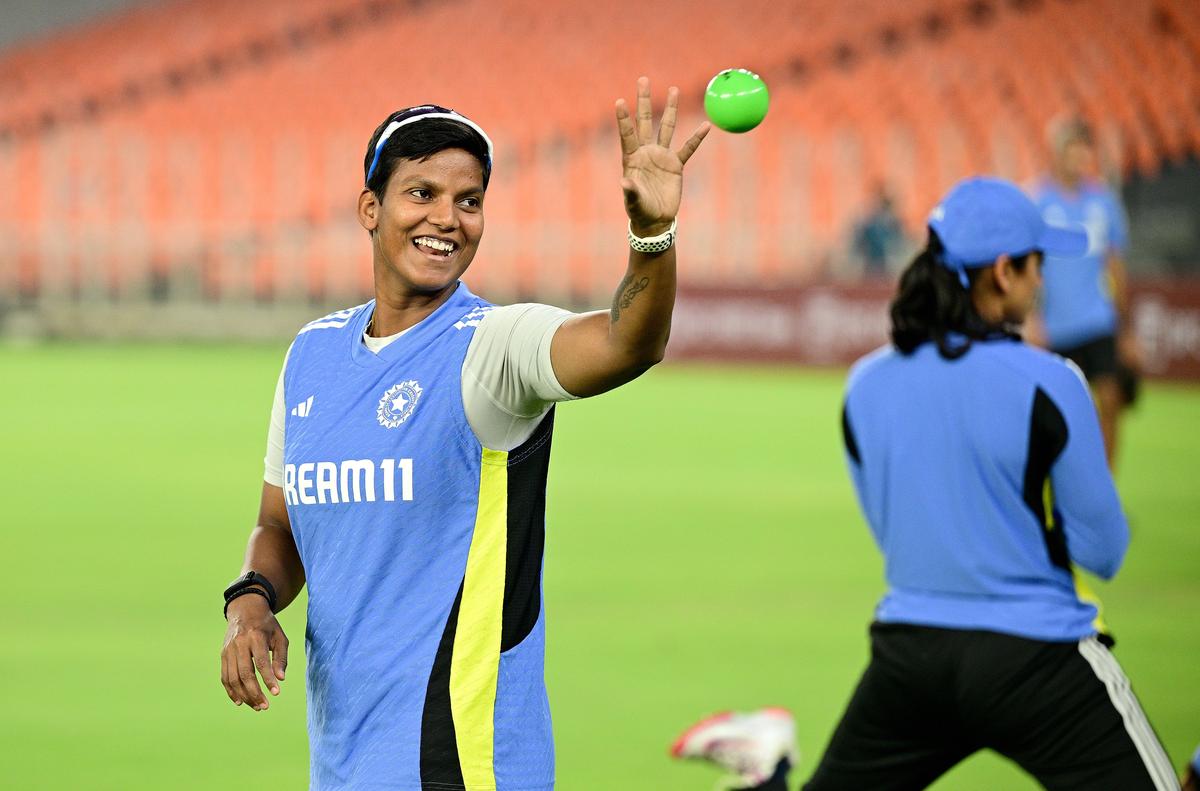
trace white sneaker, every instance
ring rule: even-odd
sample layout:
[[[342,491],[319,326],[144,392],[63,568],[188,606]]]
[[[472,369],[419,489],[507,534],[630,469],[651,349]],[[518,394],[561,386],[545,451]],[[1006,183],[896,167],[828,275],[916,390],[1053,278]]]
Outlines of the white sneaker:
[[[786,708],[768,707],[751,713],[723,712],[706,717],[684,731],[669,750],[674,757],[684,759],[707,759],[733,773],[735,777],[729,779],[741,787],[752,787],[762,784],[772,777],[781,759],[787,758],[793,767],[799,762],[799,752],[796,746],[794,718]]]

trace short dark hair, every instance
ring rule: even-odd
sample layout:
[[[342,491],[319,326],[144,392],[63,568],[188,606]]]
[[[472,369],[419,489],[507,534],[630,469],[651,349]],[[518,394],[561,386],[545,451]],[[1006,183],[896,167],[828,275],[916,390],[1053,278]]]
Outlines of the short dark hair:
[[[465,124],[447,118],[428,118],[401,127],[385,142],[374,172],[370,173],[378,140],[389,123],[403,110],[390,115],[376,128],[369,141],[364,160],[364,176],[367,188],[373,192],[378,200],[382,201],[387,184],[399,160],[423,161],[441,151],[455,148],[464,150],[479,161],[483,175],[483,186],[486,191],[490,175],[488,166],[489,156],[487,143],[479,133]]]
[[[894,345],[904,355],[912,354],[922,343],[932,341],[936,345],[940,355],[947,359],[956,359],[968,351],[973,341],[994,337],[1020,337],[1008,327],[1002,325],[990,325],[980,317],[972,302],[970,290],[987,267],[965,269],[968,285],[965,289],[957,274],[939,262],[945,248],[935,231],[930,229],[926,248],[917,255],[900,277],[897,293],[890,306],[891,336]],[[1011,259],[1015,271],[1024,271],[1032,252]]]

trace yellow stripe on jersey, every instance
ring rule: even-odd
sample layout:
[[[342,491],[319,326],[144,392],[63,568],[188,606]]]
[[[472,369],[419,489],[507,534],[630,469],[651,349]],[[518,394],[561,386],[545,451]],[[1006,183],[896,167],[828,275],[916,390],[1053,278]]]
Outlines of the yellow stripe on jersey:
[[[1100,634],[1107,635],[1111,634],[1103,617],[1103,606],[1100,600],[1083,577],[1072,567],[1071,572],[1077,597],[1080,601],[1089,603],[1096,607],[1097,613],[1092,625]],[[1053,491],[1048,477],[1044,486],[1043,498],[1045,518],[1045,530],[1050,531],[1056,529],[1053,514]]]
[[[1097,615],[1093,621],[1093,625],[1097,632],[1104,635],[1111,635],[1103,616],[1103,605],[1088,583],[1074,568],[1072,572],[1077,598],[1081,601],[1094,605],[1097,610]]]
[[[501,642],[507,544],[507,469],[508,453],[484,448],[482,454],[477,517],[469,550],[451,661],[449,692],[456,740],[465,788],[470,790],[495,789],[494,754],[494,714]]]

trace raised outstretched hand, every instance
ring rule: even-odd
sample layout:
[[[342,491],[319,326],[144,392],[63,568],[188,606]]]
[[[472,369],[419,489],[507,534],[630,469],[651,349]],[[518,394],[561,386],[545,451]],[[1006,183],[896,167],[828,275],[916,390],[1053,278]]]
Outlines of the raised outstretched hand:
[[[632,117],[625,99],[616,100],[616,115],[622,151],[623,176],[621,182],[626,210],[634,233],[640,236],[654,236],[666,230],[678,214],[682,192],[682,173],[684,165],[695,152],[711,128],[707,122],[702,123],[687,141],[677,151],[670,148],[676,125],[679,88],[671,87],[668,92],[667,104],[656,137],[653,129],[649,79],[641,76],[638,81],[636,119]]]

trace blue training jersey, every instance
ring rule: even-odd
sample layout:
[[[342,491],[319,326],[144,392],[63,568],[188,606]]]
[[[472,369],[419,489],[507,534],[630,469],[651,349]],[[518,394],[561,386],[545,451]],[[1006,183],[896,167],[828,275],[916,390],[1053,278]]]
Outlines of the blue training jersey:
[[[1076,564],[1106,579],[1116,573],[1128,544],[1128,530],[1106,462],[1097,415],[1080,373],[1057,356],[1008,338],[976,342],[959,360],[944,360],[933,343],[925,343],[907,357],[889,346],[858,361],[850,373],[843,415],[843,427],[849,467],[863,513],[884,556],[888,589],[876,612],[877,620],[947,628],[981,629],[1049,641],[1073,641],[1098,632],[1098,607],[1080,596],[1073,569]]]
[[[1052,348],[1065,350],[1117,333],[1118,316],[1111,291],[1107,266],[1108,255],[1124,253],[1128,243],[1127,221],[1116,196],[1102,184],[1093,182],[1083,183],[1077,192],[1069,192],[1048,180],[1038,186],[1033,197],[1047,222],[1055,225],[1078,224],[1088,229],[1089,249],[1083,258],[1067,259],[1047,256],[1043,265],[1043,317],[1047,338]]]
[[[547,791],[553,787],[554,763],[549,708],[543,680],[544,626],[541,593],[545,490],[553,417],[550,413],[527,442],[509,453],[482,448],[466,418],[461,397],[461,368],[475,328],[490,306],[462,285],[430,316],[376,354],[360,341],[375,304],[340,311],[306,325],[294,341],[284,375],[287,416],[284,455],[284,491],[293,534],[308,579],[307,680],[312,790],[317,791]]]

